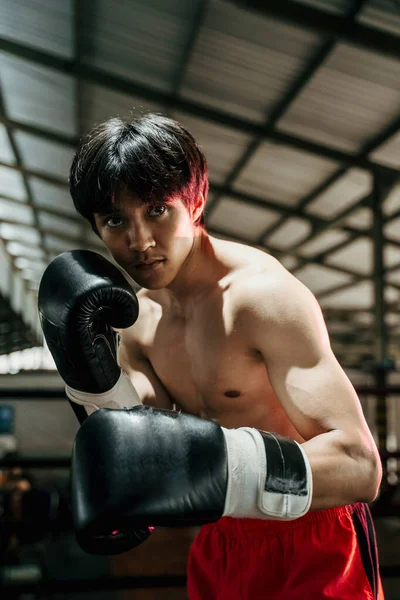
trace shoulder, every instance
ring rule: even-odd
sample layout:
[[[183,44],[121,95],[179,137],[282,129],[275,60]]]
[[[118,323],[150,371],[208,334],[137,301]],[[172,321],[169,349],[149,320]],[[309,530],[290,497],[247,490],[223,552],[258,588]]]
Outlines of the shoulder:
[[[234,320],[237,326],[249,340],[259,340],[267,334],[270,339],[274,338],[276,343],[286,335],[304,337],[317,337],[326,341],[327,334],[322,312],[315,297],[309,289],[291,274],[277,261],[272,257],[265,263],[244,270],[232,281],[231,290],[231,304]]]
[[[291,311],[317,304],[315,297],[309,289],[283,267],[276,259],[268,255],[255,264],[251,264],[244,268],[239,270],[232,279],[231,294],[236,310],[242,313],[246,312],[260,314],[265,316],[282,318],[285,314],[289,314]]]
[[[233,315],[245,316],[249,318],[262,317],[270,320],[288,318],[302,310],[319,309],[317,301],[311,291],[294,276],[274,257],[260,249],[237,243],[213,238],[213,242],[216,252],[224,263],[229,266],[229,273],[221,282],[221,287],[228,292],[227,296]]]
[[[235,281],[232,285],[233,300],[231,305],[236,330],[248,347],[258,350],[267,361],[278,356],[287,360],[294,357],[301,362],[306,355],[311,362],[319,361],[322,353],[330,349],[329,338],[322,312],[316,299],[309,289],[282,267],[278,264],[275,269],[259,269],[258,272],[248,273],[246,278]]]

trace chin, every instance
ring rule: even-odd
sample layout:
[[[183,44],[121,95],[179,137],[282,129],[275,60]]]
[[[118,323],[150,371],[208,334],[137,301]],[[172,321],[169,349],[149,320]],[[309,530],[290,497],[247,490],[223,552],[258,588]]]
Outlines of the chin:
[[[173,278],[167,277],[134,277],[135,282],[143,288],[150,290],[159,290],[164,288],[168,286],[172,282]]]

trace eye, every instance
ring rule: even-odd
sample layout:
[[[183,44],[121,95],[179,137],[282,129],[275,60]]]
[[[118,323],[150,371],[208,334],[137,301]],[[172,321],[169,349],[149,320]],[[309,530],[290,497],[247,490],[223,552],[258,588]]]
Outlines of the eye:
[[[116,215],[114,215],[106,219],[105,224],[107,227],[111,228],[115,228],[120,226],[123,224],[123,220],[120,216]]]
[[[150,205],[147,212],[148,216],[153,217],[157,217],[163,215],[167,209],[165,205],[163,204],[153,204],[155,205]]]

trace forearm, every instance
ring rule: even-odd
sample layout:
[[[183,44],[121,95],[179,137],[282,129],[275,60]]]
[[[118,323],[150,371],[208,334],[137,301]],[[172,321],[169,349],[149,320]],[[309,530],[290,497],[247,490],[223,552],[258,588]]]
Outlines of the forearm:
[[[381,464],[375,448],[370,449],[347,439],[343,431],[334,430],[315,437],[301,445],[310,462],[313,479],[313,489],[311,510],[319,510],[349,504],[360,501],[371,502],[376,496],[381,478]]]
[[[173,399],[171,399],[166,389],[155,372],[150,362],[144,355],[138,343],[132,336],[132,332],[127,331],[125,335],[121,335],[121,341],[118,354],[118,362],[121,367],[129,377],[142,404],[159,408],[163,408],[171,410],[173,407]]]
[[[311,497],[311,471],[305,454],[297,442],[283,436],[258,431],[252,428],[226,429],[213,422],[192,415],[141,406],[128,410],[97,411],[84,422],[76,437],[72,463],[74,521],[76,529],[87,548],[99,536],[112,543],[113,532],[129,532],[130,528],[150,522],[153,526],[200,525],[218,520],[222,517],[290,520],[303,516],[309,510]]]

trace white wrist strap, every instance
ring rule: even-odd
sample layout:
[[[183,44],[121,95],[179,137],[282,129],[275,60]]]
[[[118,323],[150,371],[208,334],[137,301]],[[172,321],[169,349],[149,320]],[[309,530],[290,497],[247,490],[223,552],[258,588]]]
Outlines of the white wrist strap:
[[[261,434],[258,430],[250,428],[230,429],[222,428],[225,437],[228,460],[228,483],[224,511],[223,515],[238,518],[249,518],[290,520],[303,516],[309,510],[312,496],[312,476],[310,464],[304,451],[298,443],[288,438],[268,433]]]
[[[117,382],[112,389],[100,394],[86,393],[72,388],[66,385],[66,394],[71,401],[84,406],[88,416],[99,409],[103,408],[118,409],[129,408],[141,404],[140,399],[129,377],[125,372],[121,370],[121,374]]]

